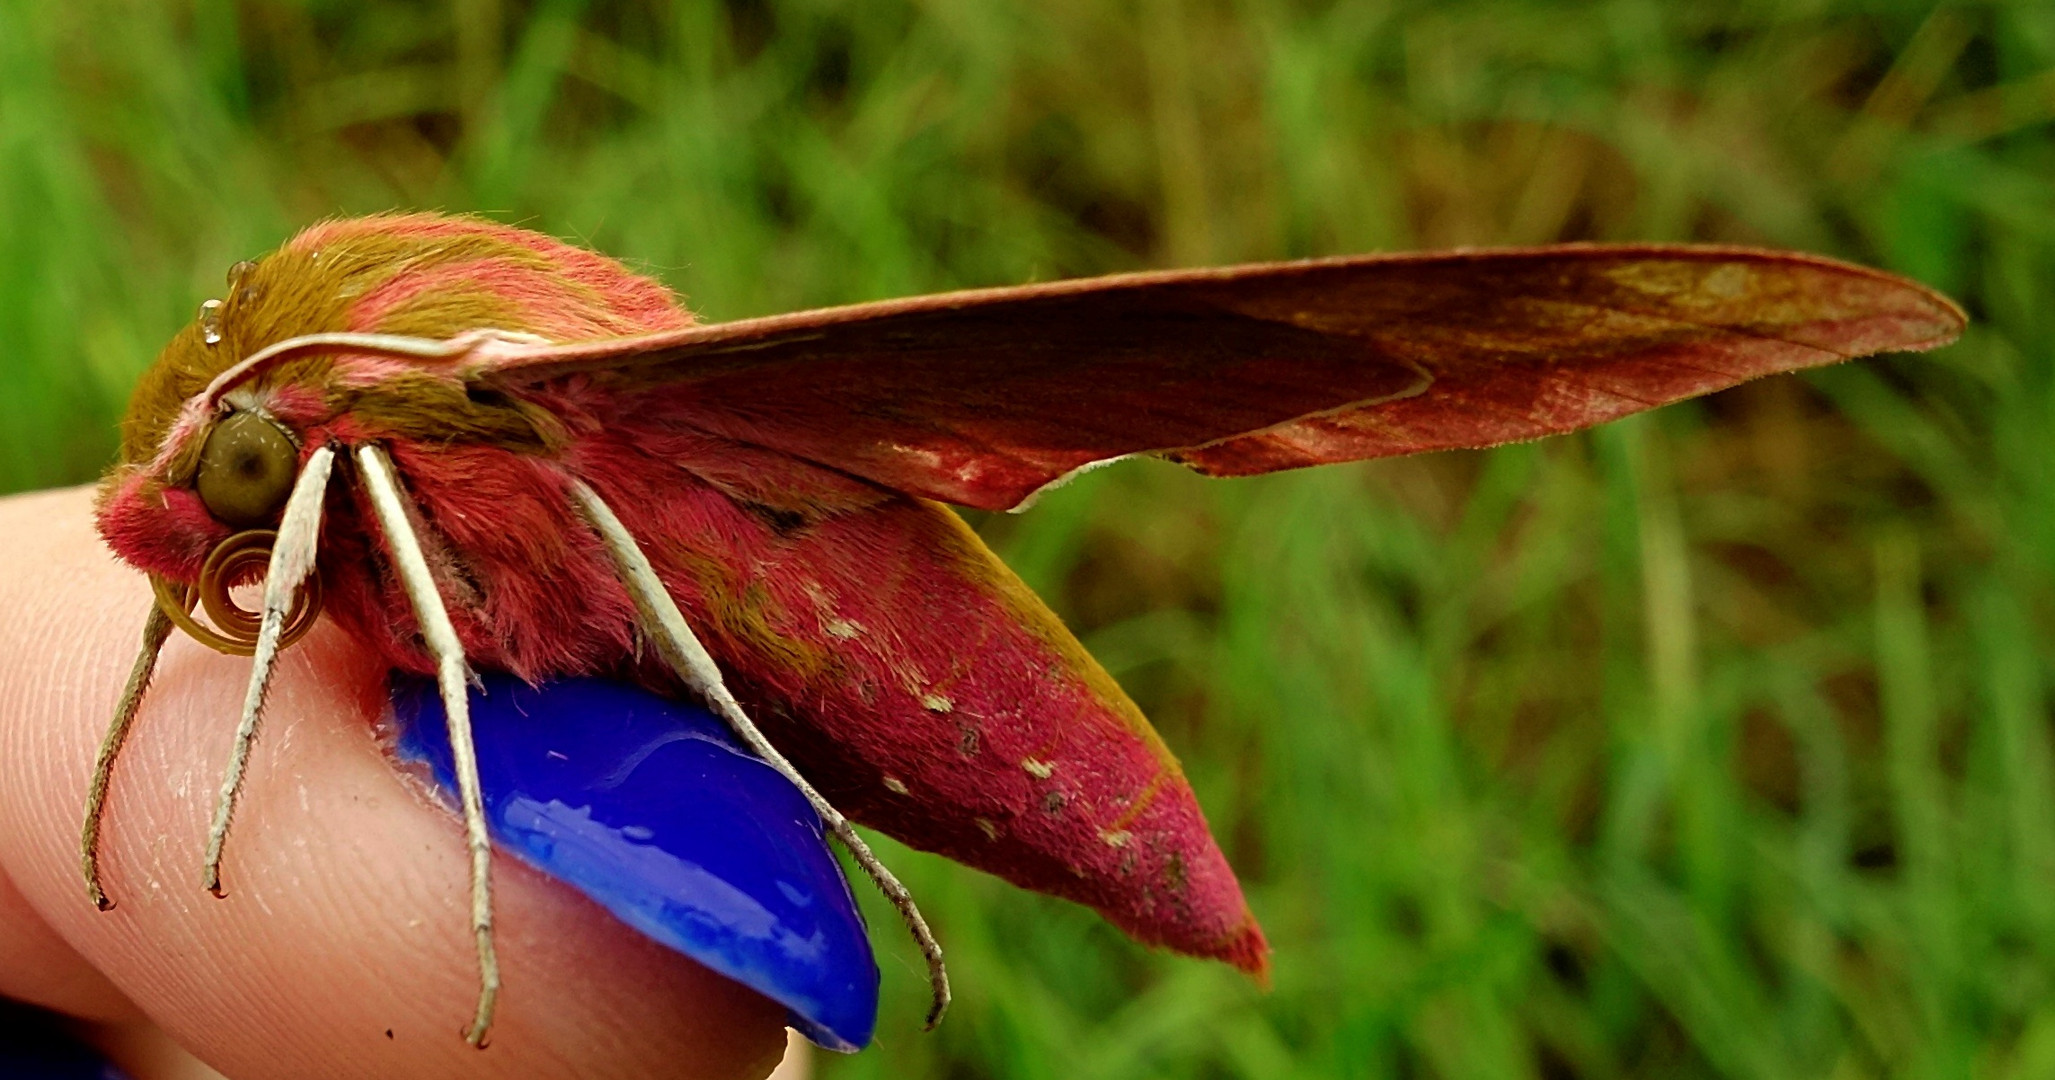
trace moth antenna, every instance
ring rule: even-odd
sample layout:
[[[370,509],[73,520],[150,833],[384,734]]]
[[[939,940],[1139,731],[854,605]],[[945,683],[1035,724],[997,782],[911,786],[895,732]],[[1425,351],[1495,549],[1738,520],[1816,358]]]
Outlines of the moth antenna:
[[[481,981],[477,1012],[464,1037],[473,1045],[483,1049],[492,1024],[500,980],[493,935],[493,908],[490,879],[490,842],[486,825],[478,765],[468,711],[469,669],[462,647],[410,521],[406,497],[400,488],[389,456],[378,446],[362,445],[354,451],[376,516],[384,532],[426,645],[437,666],[437,680],[445,712],[471,863],[471,926],[476,939]]]
[[[691,628],[638,543],[606,503],[589,485],[573,477],[570,485],[579,510],[598,533],[613,559],[617,575],[633,599],[647,631],[655,637],[666,661],[687,684],[703,696],[746,746],[799,789],[832,834],[837,837],[903,918],[928,964],[933,997],[925,1025],[931,1030],[940,1020],[952,997],[941,948],[907,888],[882,864],[845,816],[829,804],[749,720],[725,684],[718,667]]]
[[[159,655],[174,626],[172,621],[159,605],[153,603],[142,632],[142,645],[99,750],[94,772],[89,788],[80,845],[81,866],[89,895],[99,910],[111,910],[115,905],[102,888],[99,871],[99,840],[114,765],[129,735],[154,672]]]
[[[335,455],[332,447],[320,446],[311,453],[290,493],[270,554],[265,581],[260,622],[253,654],[253,665],[231,753],[208,832],[203,874],[203,885],[216,897],[224,897],[219,868],[231,821],[244,784],[251,749],[257,733],[286,622],[300,587],[315,566],[323,505]]]

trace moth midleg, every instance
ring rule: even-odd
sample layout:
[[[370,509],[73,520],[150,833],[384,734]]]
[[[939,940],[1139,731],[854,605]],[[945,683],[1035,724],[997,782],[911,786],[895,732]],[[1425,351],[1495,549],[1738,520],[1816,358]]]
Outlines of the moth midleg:
[[[490,878],[490,842],[484,814],[481,782],[468,712],[469,668],[461,645],[407,514],[406,497],[399,487],[391,460],[379,446],[359,446],[355,452],[376,515],[386,537],[428,650],[436,662],[438,685],[445,712],[471,863],[472,920],[481,974],[480,995],[474,1020],[464,1035],[473,1045],[483,1048],[492,1023],[500,979],[493,937],[493,914]]]
[[[88,793],[80,845],[81,866],[89,896],[100,911],[111,910],[115,905],[102,888],[99,871],[99,839],[114,765],[130,733],[153,674],[159,655],[173,628],[172,621],[159,605],[153,603],[143,628],[141,648],[100,747]]]
[[[800,790],[831,833],[837,837],[905,920],[929,967],[932,999],[926,1026],[933,1028],[949,1005],[951,993],[941,948],[908,890],[880,861],[845,816],[829,804],[749,720],[727,688],[715,662],[694,633],[638,543],[604,501],[589,485],[572,477],[571,486],[577,508],[598,533],[613,559],[617,575],[633,599],[647,631],[654,637],[665,660],[688,685],[699,692],[752,752],[776,769]]]
[[[321,446],[313,452],[297,478],[286,505],[270,557],[264,585],[261,618],[244,704],[208,833],[203,870],[203,885],[217,897],[225,896],[220,880],[220,865],[229,828],[244,782],[249,758],[267,696],[286,619],[300,587],[315,565],[323,505],[335,453],[331,447]]]

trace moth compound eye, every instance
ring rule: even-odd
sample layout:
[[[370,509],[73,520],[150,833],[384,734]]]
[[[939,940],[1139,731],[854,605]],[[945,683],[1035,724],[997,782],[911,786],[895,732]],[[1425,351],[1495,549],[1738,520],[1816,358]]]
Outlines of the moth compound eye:
[[[195,487],[210,514],[231,527],[248,528],[271,524],[285,503],[294,483],[299,451],[281,427],[254,413],[236,411],[219,422],[204,443]]]

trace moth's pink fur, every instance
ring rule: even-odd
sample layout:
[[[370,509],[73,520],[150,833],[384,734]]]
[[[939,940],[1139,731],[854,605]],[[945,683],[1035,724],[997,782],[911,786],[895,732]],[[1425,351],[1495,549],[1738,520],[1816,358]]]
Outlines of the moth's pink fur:
[[[286,244],[290,250],[311,252],[342,245],[367,231],[428,242],[485,234],[529,250],[547,265],[541,272],[533,265],[506,259],[481,259],[403,271],[353,304],[349,329],[367,332],[378,330],[380,320],[397,304],[424,291],[457,285],[493,294],[512,302],[532,318],[532,331],[560,342],[680,328],[692,324],[692,318],[661,283],[626,271],[617,261],[539,233],[470,218],[455,218],[432,214],[400,214],[325,222],[306,229]],[[596,302],[596,309],[564,304],[567,292],[583,292]]]
[[[140,569],[187,581],[196,579],[208,552],[235,531],[212,518],[195,491],[185,487],[154,489],[147,474],[137,471],[120,478],[113,490],[102,495],[97,524],[102,536],[123,558]]]

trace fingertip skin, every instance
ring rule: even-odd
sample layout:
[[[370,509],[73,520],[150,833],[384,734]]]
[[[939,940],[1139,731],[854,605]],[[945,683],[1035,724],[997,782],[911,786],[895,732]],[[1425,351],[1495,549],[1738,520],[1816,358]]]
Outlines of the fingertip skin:
[[[0,872],[0,996],[77,1018],[100,1023],[133,1022],[141,1017],[134,1005],[45,922],[4,872]]]
[[[581,897],[504,858],[495,862],[499,943],[506,985],[491,1046],[475,1051],[460,1036],[476,991],[476,962],[465,924],[468,891],[459,823],[401,776],[375,734],[384,705],[384,663],[328,625],[283,660],[224,864],[225,900],[199,887],[205,828],[249,667],[175,637],[115,775],[101,858],[115,910],[96,912],[77,873],[79,818],[97,744],[133,657],[150,592],[140,575],[115,563],[92,535],[89,492],[74,490],[0,499],[0,529],[11,554],[0,571],[0,763],[0,914],[33,913],[0,923],[0,958],[24,960],[40,977],[0,963],[0,992],[96,1020],[144,1014],[228,1077],[763,1077],[784,1052],[782,1008],[648,941]]]

